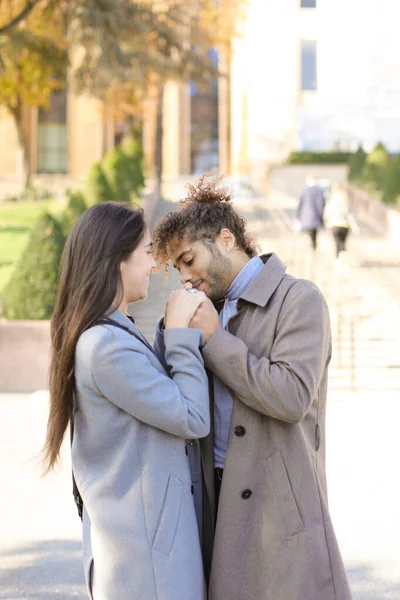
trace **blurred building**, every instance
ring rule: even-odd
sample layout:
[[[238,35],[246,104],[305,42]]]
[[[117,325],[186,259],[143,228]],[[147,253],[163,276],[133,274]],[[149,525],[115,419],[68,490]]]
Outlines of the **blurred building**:
[[[247,16],[229,59],[215,53],[214,58],[226,76],[203,87],[171,81],[165,88],[163,111],[163,163],[166,178],[173,178],[180,174],[199,173],[218,167],[225,173],[250,175],[256,180],[263,181],[270,165],[283,161],[291,150],[354,150],[361,142],[367,151],[381,140],[391,152],[400,151],[400,39],[397,33],[397,3],[392,0],[306,0],[251,0],[248,5]],[[98,101],[84,96],[76,97],[72,93],[58,92],[52,100],[50,111],[32,109],[26,112],[26,127],[30,141],[29,158],[32,172],[65,180],[82,179],[93,161],[98,160],[121,138],[121,130]],[[22,168],[15,129],[11,119],[1,112],[0,125],[0,179],[17,178]],[[144,122],[144,145],[147,167],[151,170],[154,152],[154,105],[150,100]]]
[[[275,163],[285,158],[291,150],[354,150],[361,142],[367,151],[381,140],[391,152],[400,151],[400,41],[396,24],[400,15],[400,6],[393,0],[280,0],[251,0],[243,37],[236,42],[232,64],[231,157],[233,170],[259,172],[267,162]]]

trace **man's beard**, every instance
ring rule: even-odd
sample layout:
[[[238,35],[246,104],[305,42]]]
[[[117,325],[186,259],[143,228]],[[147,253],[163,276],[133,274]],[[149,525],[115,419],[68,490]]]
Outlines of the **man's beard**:
[[[214,301],[221,299],[225,294],[228,286],[227,282],[230,280],[231,266],[230,260],[221,253],[218,248],[211,248],[212,257],[207,270],[207,277],[208,289],[207,294],[210,299]]]

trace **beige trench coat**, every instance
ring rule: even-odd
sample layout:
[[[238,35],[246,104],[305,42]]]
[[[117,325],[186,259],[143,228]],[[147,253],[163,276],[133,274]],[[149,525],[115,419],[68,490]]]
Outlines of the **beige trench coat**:
[[[219,329],[202,350],[206,366],[232,390],[233,409],[214,540],[212,522],[215,517],[212,437],[208,436],[201,443],[206,493],[203,502],[203,542],[206,571],[214,541],[210,579],[210,600],[349,600],[351,595],[328,510],[325,468],[325,421],[328,366],[331,355],[331,338],[328,308],[319,290],[313,283],[286,275],[284,266],[275,254],[262,257],[266,265],[239,301],[237,314],[228,322],[228,331]]]

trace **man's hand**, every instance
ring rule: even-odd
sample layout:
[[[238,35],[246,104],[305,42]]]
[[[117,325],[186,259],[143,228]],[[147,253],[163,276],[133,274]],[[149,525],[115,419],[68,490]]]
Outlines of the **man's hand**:
[[[210,300],[206,298],[199,307],[189,323],[189,327],[199,329],[202,331],[206,342],[210,339],[217,329],[221,328],[218,313]]]
[[[167,301],[164,321],[165,323],[165,328],[184,328],[189,327],[189,324],[196,311],[203,301],[207,301],[207,298],[204,292],[189,293],[186,289],[182,288],[172,292]]]

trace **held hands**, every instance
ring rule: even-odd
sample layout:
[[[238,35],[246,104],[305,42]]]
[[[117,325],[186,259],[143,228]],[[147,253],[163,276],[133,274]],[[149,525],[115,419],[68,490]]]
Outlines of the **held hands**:
[[[169,297],[166,304],[166,309],[164,321],[165,323],[165,328],[187,328],[192,318],[202,303],[205,302],[207,298],[204,292],[189,293],[186,289],[180,289],[172,292]]]
[[[202,331],[202,332],[207,343],[217,329],[221,328],[218,313],[213,304],[208,298],[206,298],[199,306],[189,323],[189,327],[199,329]]]

